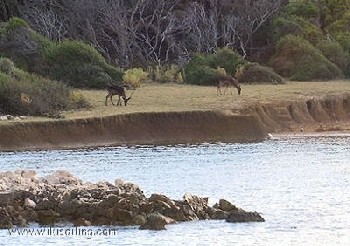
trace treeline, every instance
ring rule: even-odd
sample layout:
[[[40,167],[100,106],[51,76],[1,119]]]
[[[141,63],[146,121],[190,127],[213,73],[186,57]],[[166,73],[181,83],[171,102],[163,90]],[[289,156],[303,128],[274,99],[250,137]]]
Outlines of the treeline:
[[[173,64],[183,68],[195,54],[213,54],[219,49],[225,47],[232,49],[246,60],[256,61],[272,67],[282,76],[297,80],[322,79],[331,79],[349,75],[349,52],[350,0],[251,0],[247,1],[235,0],[197,0],[193,1],[179,0],[53,0],[33,0],[29,1],[17,0],[0,0],[0,19],[5,21],[14,16],[24,19],[32,29],[53,41],[60,42],[67,39],[82,40],[93,45],[106,59],[108,63],[125,69],[135,67],[150,67]]]
[[[193,1],[179,0],[53,0],[33,0],[29,1],[17,0],[0,0],[0,19],[5,21],[14,16],[22,18],[36,31],[52,40],[59,41],[66,39],[72,39],[83,40],[92,44],[104,55],[109,63],[125,68],[136,67],[143,67],[167,64],[185,65],[193,53],[213,53],[217,48],[228,47],[235,50],[245,57],[252,55],[258,56],[262,52],[261,47],[265,46],[268,42],[269,31],[259,32],[263,26],[268,24],[278,14],[288,1],[282,0],[251,0],[247,1],[235,0],[197,0]]]

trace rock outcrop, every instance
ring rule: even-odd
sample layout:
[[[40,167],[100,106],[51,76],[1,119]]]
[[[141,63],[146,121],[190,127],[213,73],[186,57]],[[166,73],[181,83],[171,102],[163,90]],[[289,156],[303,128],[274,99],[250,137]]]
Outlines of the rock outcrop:
[[[0,173],[0,228],[10,228],[14,226],[25,226],[34,221],[42,225],[54,225],[58,223],[70,223],[76,226],[105,225],[140,225],[140,229],[162,230],[168,224],[184,221],[210,219],[225,219],[229,222],[265,221],[257,212],[247,212],[237,207],[226,200],[222,199],[212,207],[208,205],[208,198],[202,198],[189,194],[185,194],[183,200],[173,200],[163,195],[153,193],[148,199],[136,184],[124,182],[118,179],[114,184],[107,182],[85,183],[66,171],[57,171],[44,177],[37,177],[36,172],[32,170],[18,170],[13,172],[9,171]]]

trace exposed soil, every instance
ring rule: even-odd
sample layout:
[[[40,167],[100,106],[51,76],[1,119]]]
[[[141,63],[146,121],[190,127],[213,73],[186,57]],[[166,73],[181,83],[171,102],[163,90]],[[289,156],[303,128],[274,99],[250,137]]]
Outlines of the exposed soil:
[[[267,138],[267,133],[315,133],[335,131],[341,132],[350,131],[350,93],[338,92],[324,96],[325,93],[311,96],[307,95],[300,96],[299,92],[293,92],[299,96],[297,100],[290,97],[283,101],[283,93],[279,99],[267,100],[265,96],[260,102],[257,97],[249,99],[250,103],[242,104],[243,100],[247,100],[253,93],[253,89],[251,94],[232,101],[236,105],[213,108],[193,109],[174,111],[161,110],[153,112],[148,111],[142,112],[122,112],[129,108],[133,111],[133,106],[114,108],[120,112],[114,115],[87,116],[86,118],[73,117],[65,119],[28,122],[29,121],[16,121],[0,125],[0,151],[24,150],[29,149],[44,149],[77,148],[103,146],[145,144],[149,145],[212,142],[229,142],[258,141]],[[176,98],[181,106],[182,98]],[[223,100],[221,96],[216,100]],[[103,95],[101,91],[101,97],[103,101]],[[185,96],[184,101],[189,97]],[[100,103],[104,108],[109,109]]]

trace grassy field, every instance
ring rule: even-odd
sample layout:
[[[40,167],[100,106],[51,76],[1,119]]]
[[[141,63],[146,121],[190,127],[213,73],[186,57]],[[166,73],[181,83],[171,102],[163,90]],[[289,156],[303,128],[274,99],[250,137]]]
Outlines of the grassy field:
[[[338,94],[350,92],[350,81],[332,81],[330,82],[289,82],[284,85],[266,85],[262,84],[256,85],[242,85],[242,94],[239,96],[236,89],[232,89],[233,96],[229,91],[225,95],[217,96],[216,87],[195,86],[174,84],[144,84],[139,88],[133,91],[128,89],[127,95],[133,92],[132,98],[127,107],[123,106],[112,106],[109,100],[106,107],[105,102],[106,91],[102,90],[79,90],[91,104],[92,108],[84,110],[62,112],[63,117],[70,119],[99,116],[105,116],[130,113],[143,112],[187,111],[196,110],[205,110],[224,109],[237,110],[251,104],[285,101],[295,101],[307,97],[320,96],[330,94]],[[119,97],[115,96],[113,101],[116,103]]]

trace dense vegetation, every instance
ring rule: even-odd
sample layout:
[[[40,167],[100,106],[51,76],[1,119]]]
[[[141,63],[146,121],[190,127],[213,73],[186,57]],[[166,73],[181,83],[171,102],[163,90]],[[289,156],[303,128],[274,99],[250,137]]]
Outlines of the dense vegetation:
[[[283,78],[294,80],[327,80],[350,77],[350,0],[258,0],[254,1],[224,0],[168,1],[138,0],[126,1],[54,0],[50,1],[40,0],[25,1],[17,0],[1,0],[0,5],[0,46],[0,56],[10,58],[22,73],[28,72],[26,81],[38,89],[43,85],[54,88],[62,95],[64,103],[57,97],[55,105],[36,108],[29,112],[6,99],[1,101],[1,110],[38,114],[67,107],[66,100],[70,86],[84,88],[102,88],[109,82],[126,82],[136,87],[147,78],[155,81],[166,82],[170,81],[204,85],[212,85],[223,73],[234,75],[239,67],[244,67],[244,73],[240,78],[240,82],[254,82],[283,83]],[[5,95],[5,88],[11,88],[7,84],[16,85],[14,91],[28,91],[24,81],[8,73],[5,64],[1,71],[1,92]],[[45,82],[35,83],[34,80],[43,81],[49,79]]]
[[[53,117],[59,116],[59,111],[74,108],[85,107],[89,105],[82,96],[70,92],[69,88],[64,84],[57,81],[53,81],[37,75],[31,74],[15,67],[12,61],[7,58],[0,58],[0,112],[9,114],[30,115],[43,115]]]

